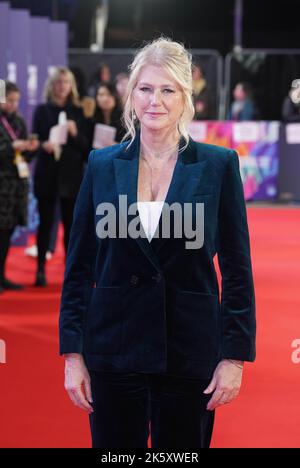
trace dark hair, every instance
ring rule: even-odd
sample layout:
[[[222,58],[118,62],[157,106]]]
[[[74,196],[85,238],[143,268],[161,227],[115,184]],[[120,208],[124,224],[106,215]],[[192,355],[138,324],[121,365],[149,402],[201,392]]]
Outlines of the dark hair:
[[[5,81],[5,93],[7,97],[8,95],[9,94],[13,92],[17,92],[20,93],[20,90],[18,86],[14,83],[9,81]]]
[[[89,82],[90,85],[94,85],[99,83],[99,80],[102,80],[102,77],[103,69],[107,68],[110,72],[110,68],[108,64],[104,62],[100,62],[98,65],[98,66],[94,72]]]
[[[116,88],[114,84],[110,82],[109,83],[105,82],[100,82],[97,86],[95,96],[96,99],[99,91],[99,89],[103,87],[107,89],[112,96],[118,101],[118,96]]]
[[[121,129],[122,109],[119,98],[115,86],[111,83],[106,83],[102,82],[97,87],[96,98],[100,88],[102,87],[106,88],[109,92],[115,99],[115,106],[112,110],[110,119],[111,121],[110,125],[116,127],[117,129]],[[105,123],[104,115],[102,110],[99,106],[96,99],[96,106],[95,111],[93,117],[93,121],[96,123]],[[117,130],[117,134],[120,133],[120,130]]]
[[[121,114],[121,107],[119,97],[117,91],[115,87],[112,83],[108,83],[102,82],[97,86],[95,97],[96,101],[96,106],[94,115],[94,119],[103,119],[103,113],[97,102],[97,97],[99,90],[99,89],[103,87],[107,89],[110,94],[114,97],[116,104],[113,110],[112,111],[112,120],[115,115],[119,116],[120,112]]]
[[[254,89],[250,82],[238,82],[236,86],[241,86],[245,94],[248,98],[253,100],[254,98]]]

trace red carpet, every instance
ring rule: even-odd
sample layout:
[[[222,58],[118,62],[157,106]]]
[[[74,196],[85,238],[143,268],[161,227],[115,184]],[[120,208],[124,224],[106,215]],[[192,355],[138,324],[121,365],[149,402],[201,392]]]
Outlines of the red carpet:
[[[300,447],[300,401],[299,397],[300,365],[293,364],[291,359],[292,349],[291,344],[294,339],[300,339],[300,210],[293,208],[252,208],[248,209],[257,304],[258,334],[256,364],[246,364],[243,389],[238,400],[217,410],[212,447]],[[18,293],[6,293],[0,296],[0,339],[5,340],[7,348],[7,364],[0,364],[0,413],[1,417],[0,436],[0,447],[90,447],[88,417],[70,403],[63,386],[63,359],[58,356],[58,340],[57,331],[60,288],[63,275],[63,260],[60,240],[58,252],[48,263],[49,288],[40,290],[32,287],[35,270],[35,260],[24,256],[22,248],[13,248],[8,261],[8,276],[27,285],[26,291]]]

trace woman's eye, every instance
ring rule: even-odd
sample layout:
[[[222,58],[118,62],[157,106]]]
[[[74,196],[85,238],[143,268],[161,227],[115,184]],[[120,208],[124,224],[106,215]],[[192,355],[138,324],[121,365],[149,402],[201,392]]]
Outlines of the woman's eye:
[[[139,89],[144,92],[145,92],[150,90],[151,89],[147,87],[143,87]]]

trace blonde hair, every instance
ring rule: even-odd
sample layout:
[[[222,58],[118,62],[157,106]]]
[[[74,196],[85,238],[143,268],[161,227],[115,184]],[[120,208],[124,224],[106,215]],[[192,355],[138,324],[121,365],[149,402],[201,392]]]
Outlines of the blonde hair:
[[[44,98],[46,102],[53,101],[54,95],[54,86],[55,82],[59,79],[60,75],[64,75],[68,77],[71,83],[71,91],[68,98],[74,105],[79,105],[79,94],[77,88],[76,81],[73,73],[66,67],[57,67],[53,73],[47,79],[44,91]]]
[[[192,56],[185,48],[183,44],[174,41],[167,37],[162,36],[147,44],[139,50],[137,52],[132,62],[129,66],[130,73],[122,120],[127,131],[122,140],[123,141],[131,136],[131,141],[127,147],[131,145],[136,135],[135,122],[136,116],[134,115],[133,102],[133,92],[138,80],[139,75],[143,67],[149,65],[154,65],[163,67],[177,83],[180,87],[183,93],[184,101],[184,110],[178,122],[178,130],[180,134],[184,139],[186,143],[181,150],[185,149],[189,142],[189,136],[185,126],[193,119],[195,113],[192,96],[193,91],[192,80]]]

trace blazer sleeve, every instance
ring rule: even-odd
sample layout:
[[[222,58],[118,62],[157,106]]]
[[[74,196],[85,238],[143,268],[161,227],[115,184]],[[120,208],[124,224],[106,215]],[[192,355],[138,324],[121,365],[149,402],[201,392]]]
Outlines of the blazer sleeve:
[[[222,278],[221,311],[222,359],[231,359],[254,362],[256,355],[256,347],[255,343],[256,333],[255,300],[254,286],[250,252],[250,244],[247,220],[246,206],[244,196],[243,186],[240,174],[239,159],[236,151],[231,150],[229,156],[222,183],[218,222],[219,230],[218,261]]]
[[[72,353],[77,353],[82,354],[83,348],[83,329],[85,316],[94,284],[95,263],[97,247],[97,241],[94,223],[94,214],[92,184],[92,169],[94,150],[89,155],[87,167],[80,188],[75,205],[66,262],[61,298],[59,325],[60,345],[59,354]]]

